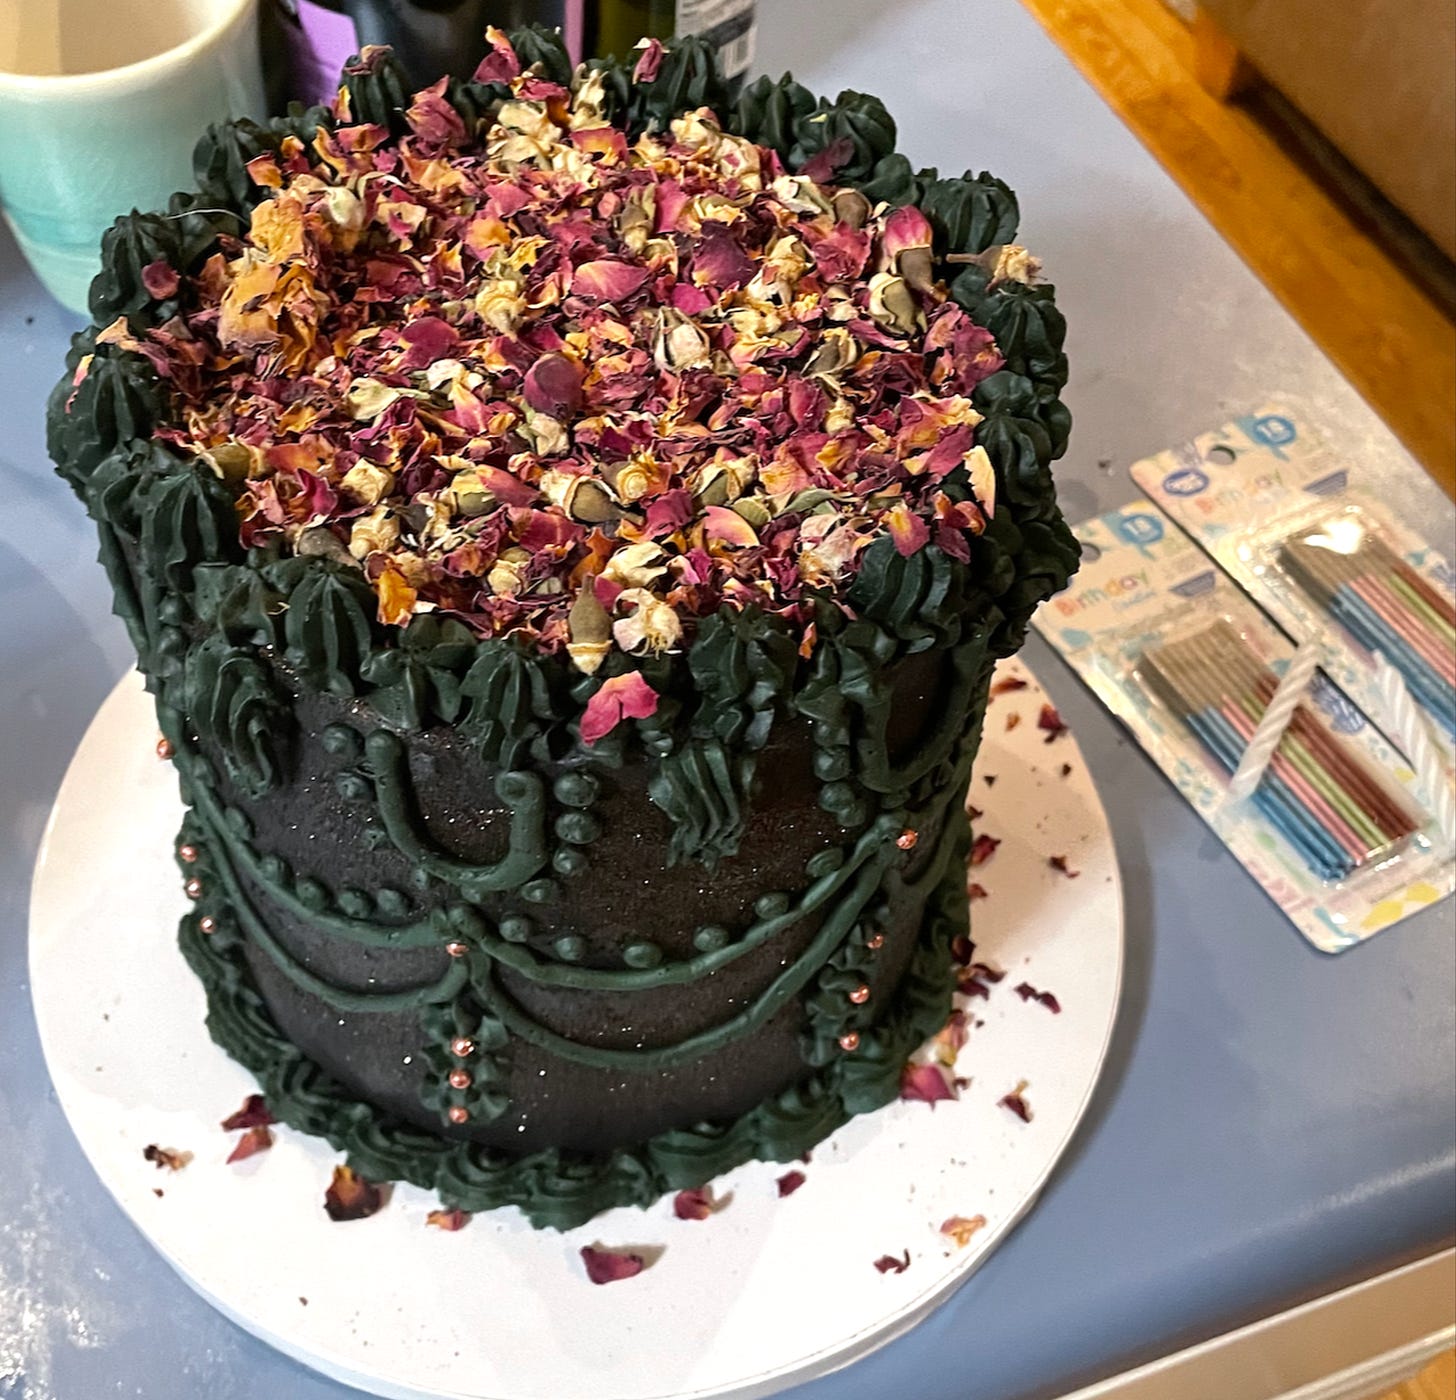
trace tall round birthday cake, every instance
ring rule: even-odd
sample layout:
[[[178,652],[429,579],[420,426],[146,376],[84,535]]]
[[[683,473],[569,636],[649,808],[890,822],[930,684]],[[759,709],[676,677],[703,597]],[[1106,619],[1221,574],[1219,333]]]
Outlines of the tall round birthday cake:
[[[561,1227],[705,1181],[748,1158],[788,1159],[897,1094],[907,1057],[946,1020],[955,978],[950,945],[967,930],[965,792],[995,662],[1020,646],[1032,609],[1069,578],[1078,550],[1057,509],[1049,467],[1067,443],[1062,318],[1016,235],[1015,197],[995,178],[913,170],[880,101],[854,92],[818,100],[788,77],[731,91],[696,40],[572,69],[552,33],[496,33],[475,77],[410,92],[388,51],[366,50],[348,66],[333,106],[210,130],[196,151],[197,191],[116,223],[49,419],[52,456],[91,514],[188,809],[175,848],[189,903],[179,943],[206,990],[211,1037],[255,1074],[275,1118],[334,1143],[365,1178],[415,1181],[466,1212],[516,1204],[537,1224]]]

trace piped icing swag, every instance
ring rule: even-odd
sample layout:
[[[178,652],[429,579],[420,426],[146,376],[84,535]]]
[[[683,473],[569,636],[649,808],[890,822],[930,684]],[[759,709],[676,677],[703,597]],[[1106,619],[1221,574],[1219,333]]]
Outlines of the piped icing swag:
[[[875,541],[887,537],[901,557],[936,548],[963,562],[995,509],[995,470],[974,435],[983,418],[970,396],[1005,363],[992,338],[938,281],[927,215],[829,183],[847,142],[840,136],[790,174],[776,151],[724,130],[716,113],[699,106],[631,138],[610,120],[603,72],[582,68],[568,87],[522,65],[506,36],[494,31],[477,79],[504,86],[493,113],[470,127],[441,81],[407,99],[401,135],[360,115],[354,88],[342,88],[329,125],[290,136],[245,164],[262,197],[242,238],[228,237],[187,279],[160,257],[139,269],[141,286],[157,302],[180,297],[177,315],[139,335],[121,317],[97,339],[143,355],[177,395],[177,420],[156,438],[201,459],[235,498],[241,545],[323,556],[359,573],[374,593],[379,623],[405,626],[425,612],[459,620],[479,636],[517,638],[594,674],[612,649],[643,656],[677,648],[719,608],[754,608],[809,628],[815,598],[844,594]],[[1030,262],[1016,249],[982,259],[992,280],[1029,280]],[[634,81],[656,80],[664,54],[654,43],[637,60]],[[365,51],[358,72],[376,72],[380,55]]]

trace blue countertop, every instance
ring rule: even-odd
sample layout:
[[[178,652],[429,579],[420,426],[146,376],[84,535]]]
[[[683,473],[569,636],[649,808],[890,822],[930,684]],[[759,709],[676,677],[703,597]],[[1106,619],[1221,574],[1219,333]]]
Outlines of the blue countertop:
[[[1334,959],[1310,950],[1114,722],[1039,641],[1027,655],[1075,730],[1112,817],[1126,888],[1128,955],[1124,1000],[1109,1063],[1084,1127],[1033,1214],[953,1299],[905,1338],[843,1372],[792,1392],[795,1399],[1032,1400],[1064,1391],[1442,1247],[1456,1234],[1456,942],[1450,901]],[[901,147],[918,163],[993,169],[1021,193],[1024,240],[1041,255],[1071,324],[1073,445],[1060,477],[1067,515],[1076,520],[1129,499],[1128,465],[1271,395],[1293,398],[1435,537],[1452,538],[1452,510],[1365,406],[1014,0],[837,0],[833,6],[763,0],[760,50],[818,92],[850,87],[881,93],[901,122]],[[50,1091],[30,1009],[24,950],[30,868],[60,775],[94,711],[131,660],[82,511],[45,460],[41,413],[73,322],[41,293],[6,235],[0,234],[0,482],[9,511],[0,544],[0,1395],[47,1400],[136,1395],[153,1400],[340,1400],[352,1392],[301,1369],[219,1317],[154,1255],[90,1173]]]

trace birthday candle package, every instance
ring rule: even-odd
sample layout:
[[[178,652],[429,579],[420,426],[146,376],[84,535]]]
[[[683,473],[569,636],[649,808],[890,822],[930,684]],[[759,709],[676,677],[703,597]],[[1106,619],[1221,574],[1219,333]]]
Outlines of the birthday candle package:
[[[1343,690],[1296,655],[1296,648],[1221,568],[1149,500],[1142,499],[1076,527],[1084,549],[1082,567],[1067,590],[1041,606],[1032,623],[1129,730],[1159,767],[1309,941],[1324,952],[1340,952],[1453,891],[1456,886],[1456,856],[1449,812],[1434,810],[1414,769]],[[1231,781],[1250,788],[1247,796],[1230,795]],[[1290,668],[1307,676],[1280,685]]]
[[[1209,553],[1297,642],[1316,636],[1322,668],[1400,744],[1389,723],[1392,681],[1382,682],[1381,656],[1400,675],[1404,689],[1428,718],[1451,777],[1456,724],[1456,574],[1442,553],[1360,484],[1357,467],[1340,458],[1295,411],[1279,405],[1271,405],[1132,467],[1133,480]]]

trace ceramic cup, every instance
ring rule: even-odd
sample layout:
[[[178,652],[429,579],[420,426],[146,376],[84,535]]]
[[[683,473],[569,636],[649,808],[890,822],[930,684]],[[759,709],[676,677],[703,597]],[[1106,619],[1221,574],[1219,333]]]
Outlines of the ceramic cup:
[[[263,92],[257,33],[257,0],[0,0],[0,204],[24,254],[47,289],[67,308],[85,313],[89,283],[98,269],[101,233],[122,212],[162,208],[172,192],[192,186],[191,151],[207,123],[263,113]]]

